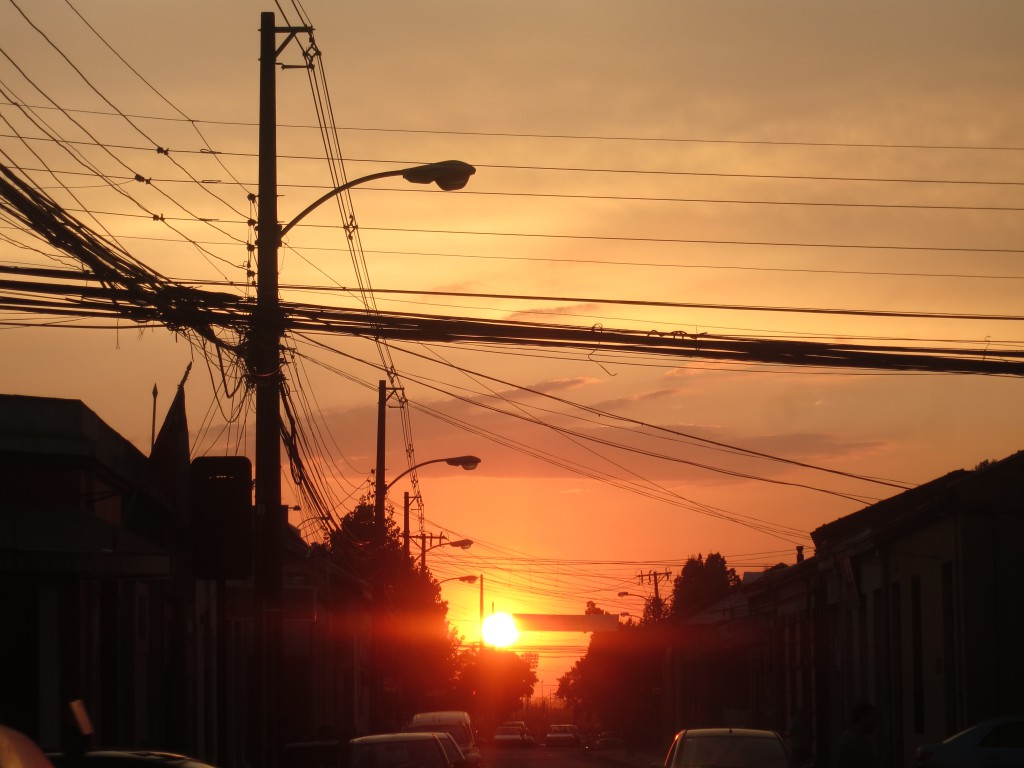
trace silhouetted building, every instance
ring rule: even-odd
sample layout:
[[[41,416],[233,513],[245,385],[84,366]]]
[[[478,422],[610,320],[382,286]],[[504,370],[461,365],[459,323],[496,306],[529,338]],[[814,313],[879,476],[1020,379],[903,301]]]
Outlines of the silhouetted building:
[[[48,747],[59,747],[69,724],[68,702],[79,698],[87,703],[97,742],[195,750],[203,735],[205,645],[208,640],[206,593],[182,573],[180,515],[154,478],[147,458],[79,401],[0,395],[0,597],[7,619],[0,640],[0,709],[0,720],[18,726]],[[171,466],[165,476],[172,479],[181,474]],[[187,442],[181,471],[188,472]]]
[[[1024,456],[1023,452],[970,470],[959,470],[817,528],[812,534],[816,555],[769,569],[730,596],[691,614],[677,630],[677,641],[667,650],[666,685],[667,731],[699,724],[747,725],[789,732],[798,723],[813,765],[834,765],[835,749],[853,703],[872,700],[879,708],[874,738],[881,765],[911,765],[918,745],[939,741],[982,719],[1024,710],[1024,626],[1019,597],[1024,591],[1024,573],[1018,563],[1024,527]],[[694,707],[714,703],[713,711],[701,710],[698,724]],[[737,666],[741,669],[745,684],[734,685]]]
[[[253,594],[246,553],[224,549],[251,539],[252,516],[240,508],[232,477],[229,514],[208,502],[191,505],[189,447],[183,388],[179,389],[148,458],[79,401],[0,394],[0,601],[5,615],[0,640],[0,722],[16,727],[50,750],[72,745],[69,702],[84,701],[95,729],[92,746],[148,748],[181,752],[229,768],[253,763],[246,751],[253,717]],[[309,547],[291,527],[284,545],[284,719],[280,733],[288,739],[307,739],[326,726],[341,736],[367,729],[368,590],[318,547]],[[219,567],[216,547],[223,549],[227,568]],[[243,462],[228,462],[228,473],[242,468]],[[204,480],[196,485],[200,493],[211,493]]]

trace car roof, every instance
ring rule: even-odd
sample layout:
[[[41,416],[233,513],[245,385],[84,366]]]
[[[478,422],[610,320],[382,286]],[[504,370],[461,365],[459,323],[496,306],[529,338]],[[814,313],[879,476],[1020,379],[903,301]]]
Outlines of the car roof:
[[[0,724],[0,760],[4,765],[16,766],[20,768],[49,768],[50,763],[38,745],[26,735],[18,731]]]
[[[462,753],[461,747],[451,732],[442,730],[432,731],[419,730],[403,731],[403,733],[423,733],[432,734],[443,742],[453,744],[460,754]]]
[[[442,711],[434,711],[417,713],[413,715],[411,722],[418,723],[437,721],[442,720],[463,722],[470,720],[469,714],[465,711],[451,710],[444,710]]]
[[[153,765],[187,764],[198,767],[208,765],[202,761],[188,756],[175,753],[148,750],[116,749],[105,749],[103,750],[93,750],[80,754],[70,754],[58,752],[47,753],[47,756],[55,766],[69,765],[108,764],[116,763],[120,764]]]
[[[678,734],[685,738],[717,737],[726,736],[736,736],[746,738],[755,738],[778,739],[779,735],[775,732],[770,730],[753,729],[745,728],[724,728],[715,728],[685,729]]]
[[[354,738],[348,743],[351,745],[375,743],[421,741],[438,741],[437,733],[433,731],[407,731],[409,732],[393,733],[375,734]]]

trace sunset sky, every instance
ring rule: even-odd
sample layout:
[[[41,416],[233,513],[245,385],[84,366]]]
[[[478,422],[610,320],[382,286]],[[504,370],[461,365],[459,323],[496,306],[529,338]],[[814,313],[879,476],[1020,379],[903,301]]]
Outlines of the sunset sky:
[[[545,2],[306,0],[301,7],[315,31],[314,69],[278,69],[279,213],[284,223],[341,180],[432,161],[460,159],[478,168],[465,190],[447,193],[388,179],[357,188],[341,203],[324,205],[289,233],[279,255],[283,299],[331,306],[569,325],[594,330],[592,349],[393,343],[330,334],[289,336],[287,376],[315,468],[339,517],[369,490],[375,453],[377,383],[392,366],[409,408],[388,410],[388,478],[429,459],[473,453],[483,461],[474,472],[434,464],[418,472],[426,532],[475,540],[471,550],[436,548],[426,556],[465,640],[476,641],[480,590],[455,578],[483,574],[485,612],[581,613],[589,599],[608,611],[638,613],[652,588],[651,572],[676,574],[688,555],[718,551],[741,573],[792,560],[817,526],[947,472],[1024,448],[1021,381],[1008,377],[795,367],[602,352],[602,329],[990,350],[993,357],[1024,348],[1024,45],[1024,3],[971,0],[792,2],[549,0]],[[98,0],[0,0],[0,161],[163,276],[245,296],[255,212],[260,11],[276,10],[280,26],[304,24],[290,2]],[[238,370],[166,330],[2,311],[0,392],[79,399],[142,450],[150,448],[154,382],[160,419],[189,361],[188,410],[193,455],[250,452],[254,426],[251,402],[230,393]],[[585,648],[586,635],[525,635],[519,647],[538,650],[545,694]],[[72,264],[0,215],[0,268]],[[302,33],[281,52],[282,64],[301,65],[310,37]],[[404,478],[389,495],[400,523]],[[350,241],[341,226],[354,211],[359,235]],[[285,502],[302,503],[286,472]],[[314,538],[305,508],[292,521]]]

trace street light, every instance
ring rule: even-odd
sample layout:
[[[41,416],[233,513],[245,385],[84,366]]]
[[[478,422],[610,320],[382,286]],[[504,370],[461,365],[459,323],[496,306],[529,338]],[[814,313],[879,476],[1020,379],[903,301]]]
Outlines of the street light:
[[[451,577],[440,580],[436,583],[439,585],[445,583],[445,582],[457,580],[462,582],[471,584],[476,582],[478,577],[475,575],[466,575],[464,576]]]
[[[480,601],[480,637],[478,650],[482,652],[483,646],[483,632],[482,630],[484,618],[484,581],[483,574],[479,574],[479,579],[480,585],[479,589]],[[448,581],[457,580],[471,584],[477,581],[478,577],[474,575],[465,575],[467,576],[452,577],[441,580],[438,584]],[[461,545],[463,542],[451,542],[451,545]]]
[[[462,188],[476,169],[460,161],[448,161],[363,176],[329,191],[282,228],[278,219],[276,66],[279,54],[299,31],[313,31],[303,27],[277,27],[274,12],[261,13],[259,72],[259,132],[257,246],[257,294],[244,355],[249,379],[255,385],[255,506],[259,529],[257,564],[254,571],[255,657],[259,684],[255,693],[259,715],[252,748],[257,766],[274,768],[281,762],[278,719],[283,648],[283,554],[288,512],[281,505],[281,344],[285,323],[280,301],[278,275],[281,238],[318,205],[357,185],[388,176],[401,176],[413,183],[436,183],[443,191]],[[288,35],[278,48],[277,34]]]
[[[448,160],[402,169],[379,172],[361,177],[333,189],[312,203],[281,229],[280,234],[282,238],[301,220],[320,205],[332,198],[357,185],[384,178],[400,176],[412,183],[428,184],[435,183],[444,191],[453,191],[464,188],[476,170],[472,165],[458,160]]]
[[[446,546],[464,549],[468,549],[472,546],[473,541],[469,539],[464,539],[452,541],[444,541],[426,548],[426,534],[421,533],[421,570],[426,571],[425,557],[426,553],[435,549]],[[474,581],[477,577],[473,577]]]
[[[378,448],[377,465],[375,474],[374,513],[374,532],[376,541],[379,546],[383,544],[386,534],[385,515],[384,511],[387,492],[398,480],[421,467],[436,463],[445,463],[451,466],[456,466],[468,471],[474,470],[481,462],[480,458],[469,455],[445,458],[433,459],[418,463],[408,468],[386,484],[384,477],[383,444],[382,434],[383,424],[378,424]],[[405,553],[409,554],[409,514],[408,493],[404,507]]]
[[[421,462],[405,470],[389,482],[385,484],[383,489],[385,493],[400,479],[414,470],[427,465],[435,463],[445,463],[451,466],[456,466],[468,471],[474,470],[481,462],[480,458],[473,456],[460,456],[456,457],[436,459]]]

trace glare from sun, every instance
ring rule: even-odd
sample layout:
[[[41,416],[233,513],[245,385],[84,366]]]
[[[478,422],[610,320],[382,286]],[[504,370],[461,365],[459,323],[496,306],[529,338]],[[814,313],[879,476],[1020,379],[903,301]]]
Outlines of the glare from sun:
[[[513,617],[506,613],[497,613],[484,618],[482,630],[484,642],[489,645],[497,647],[505,647],[515,642],[519,634]]]

